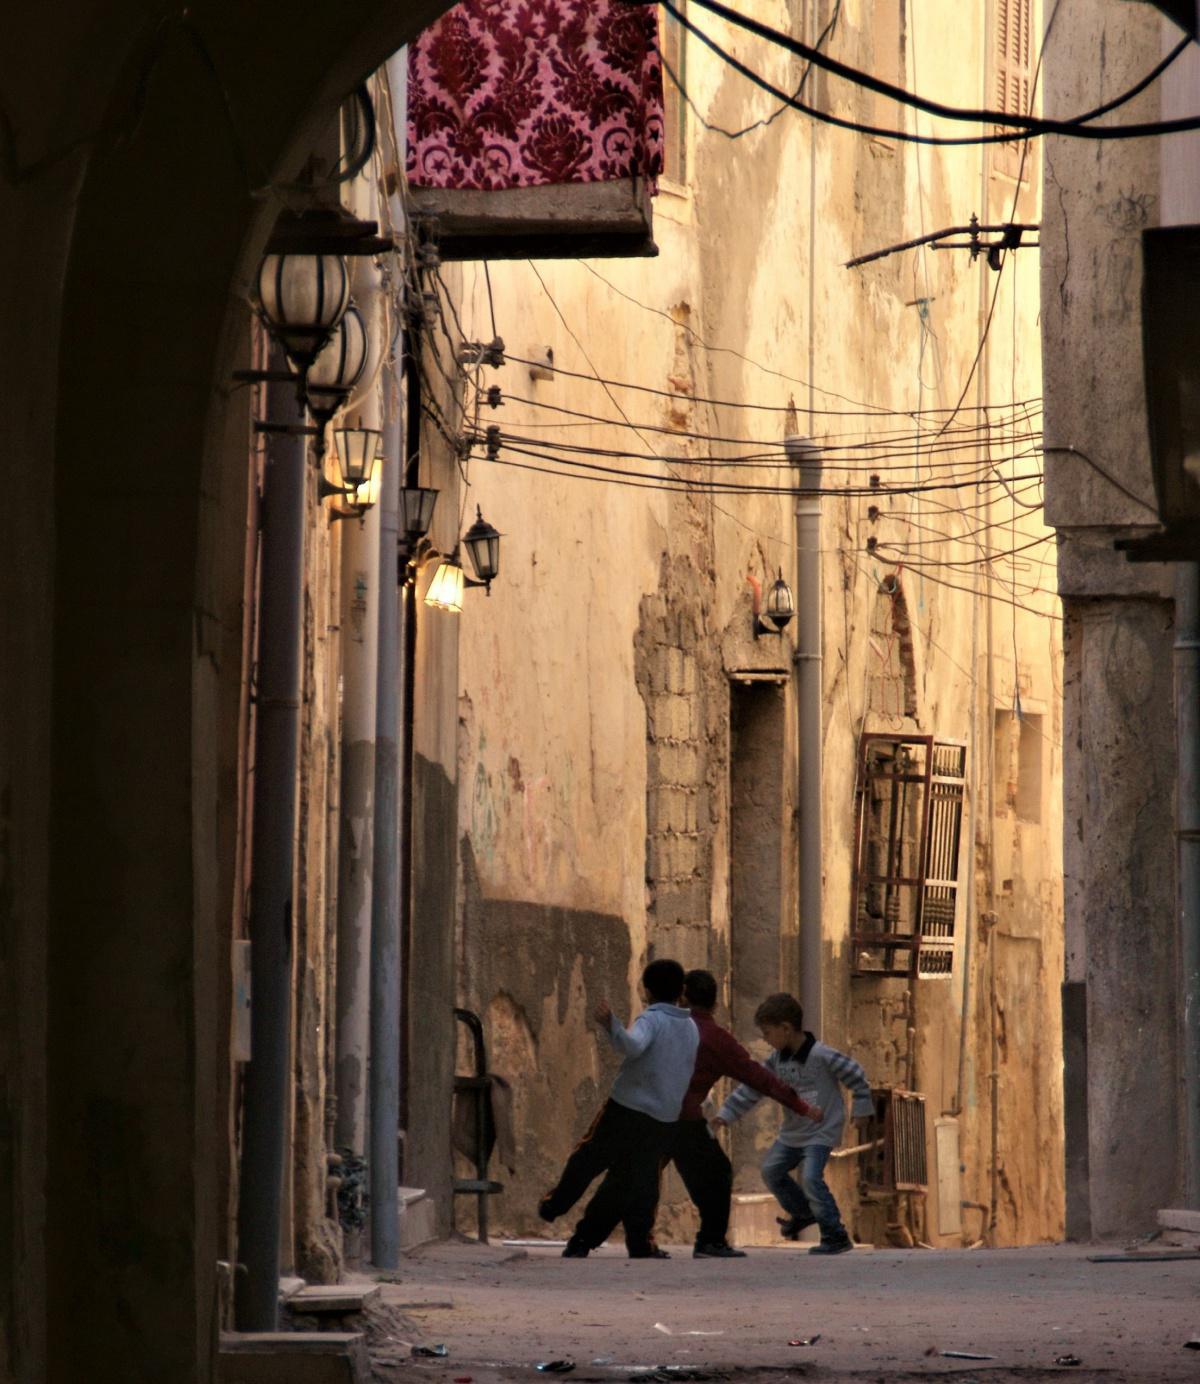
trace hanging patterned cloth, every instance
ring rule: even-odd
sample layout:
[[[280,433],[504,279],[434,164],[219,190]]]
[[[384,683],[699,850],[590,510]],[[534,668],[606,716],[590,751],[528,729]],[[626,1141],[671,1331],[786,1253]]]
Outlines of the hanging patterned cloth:
[[[408,178],[413,185],[441,188],[495,190],[536,185],[612,181],[639,175],[651,180],[661,171],[663,142],[662,80],[655,7],[611,0],[465,0],[427,29],[410,46],[408,109]]]

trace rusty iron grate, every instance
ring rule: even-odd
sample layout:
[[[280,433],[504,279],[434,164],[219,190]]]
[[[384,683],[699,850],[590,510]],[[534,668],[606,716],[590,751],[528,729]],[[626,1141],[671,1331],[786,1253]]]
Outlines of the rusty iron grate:
[[[882,1131],[881,1141],[863,1156],[861,1170],[861,1192],[867,1197],[889,1196],[898,1191],[925,1191],[928,1185],[928,1162],[926,1146],[925,1095],[899,1088],[879,1087],[872,1091],[875,1108],[875,1128]]]
[[[958,875],[965,787],[966,747],[961,742],[937,741],[933,737],[867,733],[861,736],[855,801],[855,851],[852,882],[851,933],[854,975],[949,977],[953,970],[959,886]]]

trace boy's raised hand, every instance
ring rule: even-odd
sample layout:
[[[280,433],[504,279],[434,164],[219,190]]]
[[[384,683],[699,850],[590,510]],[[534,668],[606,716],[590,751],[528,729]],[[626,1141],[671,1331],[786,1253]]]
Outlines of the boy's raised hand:
[[[611,1029],[612,1011],[606,1000],[601,1000],[596,1006],[593,1012],[593,1016],[597,1024],[606,1029]]]

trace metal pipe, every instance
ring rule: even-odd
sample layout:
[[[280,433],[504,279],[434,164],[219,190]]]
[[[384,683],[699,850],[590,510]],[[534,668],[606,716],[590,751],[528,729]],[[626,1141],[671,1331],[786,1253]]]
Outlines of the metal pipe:
[[[1174,650],[1178,769],[1177,808],[1181,999],[1184,1092],[1183,1133],[1183,1174],[1185,1205],[1200,1207],[1200,563],[1182,563],[1177,566],[1175,601],[1176,628]]]
[[[798,470],[798,489],[802,491],[796,503],[797,579],[797,646],[793,657],[797,672],[799,759],[799,811],[800,995],[807,1025],[814,1032],[822,1032],[821,977],[823,946],[822,910],[823,878],[822,837],[822,600],[820,551],[822,458],[820,448],[810,438],[795,435],[784,438],[785,453]]]
[[[374,860],[376,695],[379,612],[380,508],[377,503],[359,522],[349,521],[342,526],[342,610],[341,617],[342,701],[341,773],[338,881],[337,1018],[337,1146],[359,1156],[366,1155],[370,1020],[372,885]],[[372,351],[380,351],[387,334],[376,266],[359,261],[354,265],[356,300],[366,319]],[[372,390],[359,403],[357,425],[377,428],[380,421],[378,394]],[[375,364],[369,357],[366,371]]]
[[[405,583],[401,589],[401,702],[398,741],[399,786],[398,805],[400,843],[399,864],[400,949],[399,958],[399,1015],[396,1039],[400,1078],[400,1127],[407,1128],[408,1117],[407,1048],[409,1030],[405,964],[410,955],[413,920],[413,825],[412,814],[414,771],[415,678],[417,629],[416,584]],[[405,446],[406,450],[405,485],[418,485],[421,433],[420,374],[412,352],[420,349],[419,337],[404,333],[404,372],[406,403]]]
[[[267,437],[261,518],[261,596],[256,714],[249,926],[251,945],[251,1058],[246,1067],[238,1216],[238,1259],[242,1269],[236,1280],[236,1320],[239,1331],[276,1330],[280,1260],[280,1216],[290,1084],[289,1077],[294,832],[300,707],[300,654],[305,495],[305,438],[274,432]],[[267,413],[272,422],[304,422],[293,385],[270,383],[267,388]]]
[[[377,1268],[396,1268],[399,1262],[399,1049],[396,1040],[399,1024],[399,766],[397,741],[399,730],[400,632],[403,616],[403,597],[397,579],[398,537],[398,490],[405,482],[405,433],[398,361],[389,358],[383,365],[383,440],[385,467],[379,509],[379,623],[377,668],[375,762],[374,872],[371,917],[369,1135],[369,1182],[371,1201],[371,1260]],[[407,50],[403,50],[386,65],[394,98],[400,81],[400,99],[395,102],[395,140],[403,152]],[[392,204],[393,219],[404,215],[398,197]]]
[[[399,907],[398,772],[397,743],[398,723],[400,595],[397,588],[398,490],[402,480],[403,430],[398,386],[390,362],[384,373],[384,480],[381,494],[378,580],[379,600],[375,756],[374,871],[371,909],[369,1167],[371,1206],[371,1259],[378,1268],[396,1268],[399,1257],[398,1191],[399,1055],[395,1040],[399,1018]]]

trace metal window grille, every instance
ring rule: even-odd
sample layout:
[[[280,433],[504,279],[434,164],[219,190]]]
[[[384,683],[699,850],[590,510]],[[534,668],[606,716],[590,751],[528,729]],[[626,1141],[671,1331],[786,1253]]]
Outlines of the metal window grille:
[[[926,737],[865,733],[860,744],[855,811],[855,858],[852,882],[851,934],[854,975],[949,977],[953,969],[962,815],[965,784],[965,745]]]
[[[867,1197],[886,1196],[898,1191],[925,1191],[928,1185],[924,1095],[897,1088],[873,1089],[877,1129],[882,1130],[882,1138],[875,1148],[864,1155],[861,1169],[862,1189]]]

